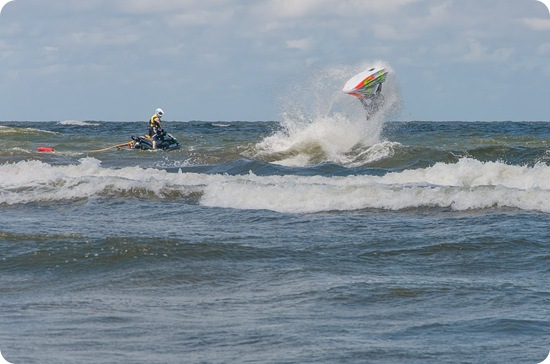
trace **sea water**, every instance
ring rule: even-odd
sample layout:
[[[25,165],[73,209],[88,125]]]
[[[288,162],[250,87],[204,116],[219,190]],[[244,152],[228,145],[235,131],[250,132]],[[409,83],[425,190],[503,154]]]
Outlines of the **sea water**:
[[[550,351],[550,122],[388,122],[391,109],[367,121],[357,101],[345,94],[331,99],[330,105],[311,107],[298,99],[278,122],[166,121],[164,127],[182,143],[179,150],[164,152],[115,148],[102,152],[88,152],[129,141],[131,136],[145,133],[146,122],[61,121],[41,122],[3,122],[0,128],[0,351],[12,363],[540,363]],[[38,146],[54,147],[54,153],[38,153]]]

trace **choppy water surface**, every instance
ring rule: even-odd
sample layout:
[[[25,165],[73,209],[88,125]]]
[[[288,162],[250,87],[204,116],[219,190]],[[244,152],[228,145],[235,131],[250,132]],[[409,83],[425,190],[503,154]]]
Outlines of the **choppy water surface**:
[[[0,351],[11,363],[261,362],[314,363],[540,363],[550,351],[550,268],[550,210],[549,123],[477,122],[389,122],[363,119],[339,112],[302,119],[293,117],[281,122],[166,122],[165,126],[183,145],[179,151],[155,152],[114,149],[99,153],[88,151],[122,143],[144,132],[145,123],[80,121],[48,122],[4,122],[0,128]],[[38,153],[38,146],[54,146],[55,153]]]

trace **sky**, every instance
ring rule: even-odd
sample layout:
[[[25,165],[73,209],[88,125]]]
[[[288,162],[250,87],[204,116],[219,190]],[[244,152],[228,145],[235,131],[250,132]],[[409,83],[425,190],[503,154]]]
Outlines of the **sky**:
[[[15,0],[5,5],[0,15],[0,121],[84,120],[129,121],[147,120],[157,107],[164,108],[166,120],[243,121],[282,120],[280,100],[295,83],[331,69],[354,70],[341,80],[341,85],[367,65],[382,62],[390,67],[400,93],[402,108],[395,120],[550,121],[550,12],[543,3],[535,0]]]

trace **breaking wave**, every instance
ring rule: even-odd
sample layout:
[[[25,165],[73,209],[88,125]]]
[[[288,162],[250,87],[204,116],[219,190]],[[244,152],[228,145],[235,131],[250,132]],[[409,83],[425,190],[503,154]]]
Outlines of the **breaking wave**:
[[[389,65],[380,62],[350,66],[330,67],[316,72],[306,80],[296,82],[281,98],[283,120],[279,130],[256,145],[253,158],[292,167],[313,165],[323,162],[332,162],[348,166],[355,166],[364,158],[367,162],[375,158],[384,158],[380,151],[389,145],[381,136],[387,117],[398,111],[400,103],[399,91],[394,73]],[[376,114],[372,115],[366,121],[367,116],[360,103],[353,97],[341,91],[343,85],[350,77],[372,65],[388,69],[390,73],[384,87],[385,104]]]
[[[509,208],[531,211],[550,212],[550,168],[545,164],[530,166],[517,166],[496,162],[482,162],[474,159],[462,158],[456,163],[437,163],[431,167],[387,173],[381,176],[367,175],[337,176],[257,175],[251,172],[243,175],[184,173],[181,169],[175,173],[152,168],[128,167],[118,169],[102,167],[100,161],[93,158],[83,158],[78,164],[58,166],[38,161],[29,161],[0,165],[0,205],[7,205],[93,199],[105,197],[180,200],[184,203],[197,203],[205,206],[241,209],[264,209],[287,213],[312,213],[330,211],[349,211],[365,209],[399,210],[421,208],[447,208],[458,211],[478,209]]]
[[[64,121],[59,122],[59,125],[72,126],[98,126],[102,124],[90,122],[77,120],[66,120]]]

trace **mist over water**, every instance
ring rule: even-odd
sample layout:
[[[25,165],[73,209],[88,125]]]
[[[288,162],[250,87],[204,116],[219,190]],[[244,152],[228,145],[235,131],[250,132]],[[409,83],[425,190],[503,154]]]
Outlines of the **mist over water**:
[[[331,66],[312,72],[302,80],[298,80],[280,97],[282,121],[280,129],[257,144],[255,158],[287,166],[305,166],[328,162],[344,165],[358,165],[391,155],[394,145],[381,138],[386,119],[400,110],[400,95],[396,77],[390,66],[383,61],[373,62],[356,65]],[[387,81],[383,84],[384,105],[374,114],[368,117],[358,99],[341,91],[342,87],[348,79],[360,72],[373,66],[386,68],[389,72]]]

